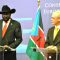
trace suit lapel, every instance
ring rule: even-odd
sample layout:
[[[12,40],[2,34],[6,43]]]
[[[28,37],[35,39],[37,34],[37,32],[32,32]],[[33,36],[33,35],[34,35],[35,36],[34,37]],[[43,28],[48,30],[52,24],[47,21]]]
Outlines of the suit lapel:
[[[0,26],[0,39],[2,39],[2,23],[3,21],[1,19]]]
[[[54,28],[56,27],[53,27],[50,33],[51,33],[51,40],[53,40],[54,34]]]
[[[55,38],[53,42],[54,42],[54,45],[56,45],[60,43],[60,30],[59,30],[56,37]]]
[[[56,41],[54,40],[58,37],[60,30],[58,32],[55,38],[54,37],[54,31],[55,27],[53,27],[51,32],[51,36],[53,39],[51,40]]]
[[[54,40],[56,40],[56,38],[60,36],[60,30],[59,30]]]

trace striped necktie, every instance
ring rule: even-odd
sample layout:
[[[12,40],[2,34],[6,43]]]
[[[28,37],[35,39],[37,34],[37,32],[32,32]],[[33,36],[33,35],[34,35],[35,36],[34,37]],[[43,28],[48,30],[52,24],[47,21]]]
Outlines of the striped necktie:
[[[2,36],[3,38],[7,29],[7,23],[5,23],[4,27],[2,29]]]

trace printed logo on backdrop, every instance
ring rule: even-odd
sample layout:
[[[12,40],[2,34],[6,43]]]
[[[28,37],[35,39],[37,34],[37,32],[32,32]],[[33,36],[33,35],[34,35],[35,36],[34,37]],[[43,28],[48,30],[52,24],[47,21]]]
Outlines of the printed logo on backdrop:
[[[47,3],[49,2],[45,3],[44,15],[45,14],[51,14],[53,11],[60,10],[60,2],[52,3]]]
[[[60,1],[58,0],[48,0],[50,1],[46,0],[41,0],[40,4],[41,2],[41,6],[43,9],[43,13],[46,14],[50,14],[54,11],[58,9],[59,11],[60,9]],[[43,5],[43,6],[42,7],[42,5]]]

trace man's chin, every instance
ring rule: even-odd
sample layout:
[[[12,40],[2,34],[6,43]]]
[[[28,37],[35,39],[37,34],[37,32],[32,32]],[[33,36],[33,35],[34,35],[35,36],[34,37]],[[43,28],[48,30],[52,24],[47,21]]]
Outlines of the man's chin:
[[[4,20],[6,22],[9,20]]]

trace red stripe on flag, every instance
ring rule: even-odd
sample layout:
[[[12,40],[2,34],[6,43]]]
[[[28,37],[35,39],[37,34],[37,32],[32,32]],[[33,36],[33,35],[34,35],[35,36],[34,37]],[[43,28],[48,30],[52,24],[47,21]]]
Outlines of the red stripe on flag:
[[[39,48],[43,48],[44,46],[45,41],[44,37],[44,33],[42,32],[40,28],[38,28],[38,35],[36,36],[31,36],[32,38]]]

